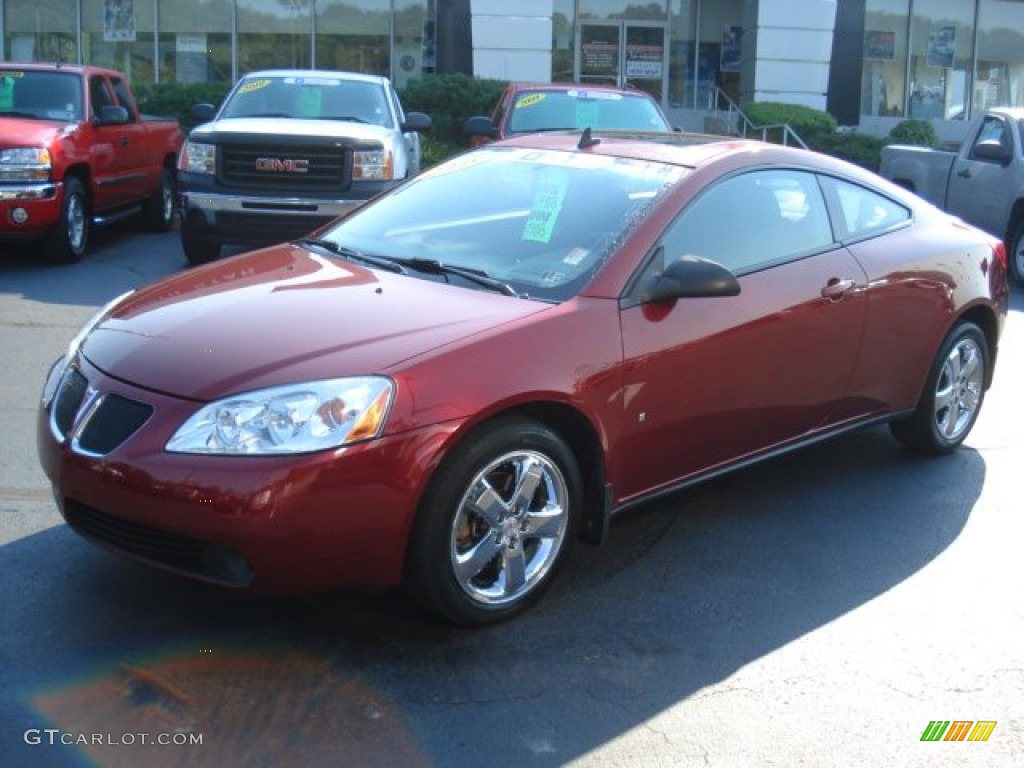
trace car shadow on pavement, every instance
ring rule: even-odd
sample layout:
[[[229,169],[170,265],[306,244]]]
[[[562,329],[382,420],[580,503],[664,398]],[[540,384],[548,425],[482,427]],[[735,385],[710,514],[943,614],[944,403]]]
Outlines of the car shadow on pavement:
[[[757,660],[857,609],[917,573],[956,540],[980,495],[987,469],[979,453],[966,447],[940,459],[919,459],[901,450],[884,428],[852,434],[647,504],[617,518],[604,548],[579,547],[545,599],[531,611],[504,625],[474,630],[451,628],[421,614],[396,593],[352,594],[297,599],[241,596],[155,573],[92,547],[59,524],[0,548],[0,571],[9,599],[0,655],[7,659],[0,702],[1,748],[18,765],[137,765],[144,755],[148,766],[295,765],[561,765],[582,757]],[[44,750],[21,735],[29,728],[72,734],[199,734],[203,745],[146,751],[140,743],[58,745]]]

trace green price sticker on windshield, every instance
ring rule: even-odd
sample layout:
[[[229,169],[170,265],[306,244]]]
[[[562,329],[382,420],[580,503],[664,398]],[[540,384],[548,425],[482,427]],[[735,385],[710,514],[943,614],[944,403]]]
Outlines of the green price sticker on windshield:
[[[550,242],[561,211],[568,187],[568,177],[565,173],[549,171],[539,185],[531,200],[530,211],[521,238],[523,240],[544,243]]]

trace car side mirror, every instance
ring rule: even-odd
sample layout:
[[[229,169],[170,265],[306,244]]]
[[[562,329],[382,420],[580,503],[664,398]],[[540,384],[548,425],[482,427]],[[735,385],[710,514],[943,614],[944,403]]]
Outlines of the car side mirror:
[[[978,142],[973,148],[971,154],[974,159],[989,161],[997,163],[1004,166],[1008,164],[1012,158],[1010,150],[1004,147],[998,140],[990,139]]]
[[[204,123],[212,121],[216,113],[216,108],[213,104],[207,103],[201,103],[194,105],[191,109],[191,115],[198,123]]]
[[[131,122],[131,116],[129,112],[125,107],[118,105],[107,105],[101,107],[94,121],[94,125],[122,125]]]
[[[726,297],[740,295],[741,287],[735,275],[719,263],[695,255],[686,255],[672,261],[660,274],[655,275],[644,298],[652,302],[689,298]]]
[[[432,121],[429,115],[421,112],[408,112],[405,116],[405,120],[400,129],[403,133],[408,132],[419,132],[429,130],[432,126]]]
[[[482,137],[492,139],[497,137],[497,129],[490,117],[484,116],[473,116],[466,119],[463,126],[465,134],[471,137]]]

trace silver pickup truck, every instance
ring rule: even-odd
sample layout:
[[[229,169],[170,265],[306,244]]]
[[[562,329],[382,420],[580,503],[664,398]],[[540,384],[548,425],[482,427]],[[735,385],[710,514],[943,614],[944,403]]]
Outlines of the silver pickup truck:
[[[195,106],[192,114],[202,123],[190,132],[178,157],[178,184],[182,247],[191,265],[216,260],[224,244],[265,245],[299,237],[416,173],[421,167],[420,131],[430,128],[431,117],[419,112],[405,113],[388,78],[348,72],[307,70],[269,70],[246,74],[232,89],[218,110],[208,103]]]
[[[880,175],[915,192],[939,207],[1003,239],[1007,246],[1013,278],[1024,287],[1024,108],[995,108],[986,111],[971,123],[966,139],[957,152],[898,145],[883,147],[881,159]]]

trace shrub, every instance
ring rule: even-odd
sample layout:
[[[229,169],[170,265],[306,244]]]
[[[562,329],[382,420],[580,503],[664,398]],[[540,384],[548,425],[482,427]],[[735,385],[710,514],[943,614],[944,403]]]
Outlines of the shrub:
[[[150,114],[177,118],[181,124],[183,132],[190,130],[196,123],[191,114],[192,106],[199,103],[212,103],[218,106],[231,87],[231,83],[150,83],[133,88],[141,111]]]
[[[788,124],[805,142],[810,143],[819,136],[834,134],[838,125],[836,119],[827,112],[800,105],[772,102],[755,102],[742,106],[743,111],[756,127],[784,124]]]
[[[469,145],[463,131],[463,123],[467,117],[478,115],[490,115],[505,85],[505,81],[476,78],[460,73],[429,74],[420,79],[412,80],[400,91],[400,98],[406,111],[421,111],[431,116],[433,125],[430,134],[430,144],[446,147],[452,152]]]
[[[878,173],[880,166],[881,148],[886,142],[880,137],[854,132],[846,133],[819,134],[808,144],[811,149],[851,162],[873,172]]]
[[[935,148],[940,148],[942,144],[933,125],[929,121],[921,119],[908,119],[900,122],[890,132],[886,143],[891,144],[895,143],[906,144]]]

